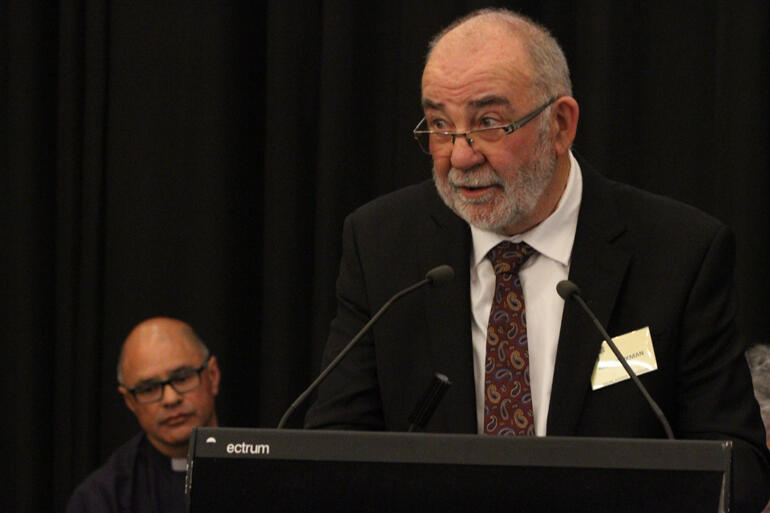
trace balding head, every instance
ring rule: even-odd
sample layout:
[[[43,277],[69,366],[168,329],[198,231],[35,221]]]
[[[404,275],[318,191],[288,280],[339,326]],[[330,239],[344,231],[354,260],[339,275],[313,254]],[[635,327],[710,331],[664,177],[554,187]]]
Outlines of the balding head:
[[[164,317],[156,317],[145,320],[132,329],[122,346],[117,365],[117,379],[119,383],[123,383],[123,365],[126,352],[134,350],[142,344],[160,344],[175,340],[183,341],[189,344],[202,358],[209,354],[208,348],[189,325],[180,320]]]
[[[572,87],[566,59],[558,43],[546,28],[527,17],[506,9],[481,9],[455,21],[434,37],[429,46],[426,64],[435,56],[444,55],[466,55],[470,59],[479,58],[499,52],[503,57],[497,61],[504,67],[514,66],[510,71],[513,75],[528,85],[535,101],[542,101],[555,96],[572,96]],[[518,61],[505,58],[507,56],[524,57]]]
[[[173,457],[184,457],[187,450],[187,443],[193,427],[218,425],[213,403],[219,388],[220,375],[216,358],[209,355],[209,351],[190,326],[179,320],[162,317],[145,320],[134,328],[124,342],[119,360],[118,369],[119,390],[128,408],[135,414],[140,425],[153,445],[163,454]]]

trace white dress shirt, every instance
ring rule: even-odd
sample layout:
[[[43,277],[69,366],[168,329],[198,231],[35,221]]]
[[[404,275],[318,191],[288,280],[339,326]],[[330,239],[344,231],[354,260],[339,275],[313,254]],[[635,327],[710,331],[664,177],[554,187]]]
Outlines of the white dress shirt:
[[[484,408],[484,390],[487,328],[495,285],[495,276],[492,264],[486,257],[488,251],[505,239],[515,242],[524,241],[537,251],[521,268],[520,275],[524,298],[528,341],[530,378],[536,436],[545,436],[551,389],[564,302],[556,291],[556,283],[567,278],[582,194],[582,175],[577,161],[570,151],[570,172],[565,190],[554,212],[542,222],[527,232],[508,237],[479,229],[471,226],[473,247],[470,269],[470,285],[472,318],[472,336],[478,433],[483,433]]]

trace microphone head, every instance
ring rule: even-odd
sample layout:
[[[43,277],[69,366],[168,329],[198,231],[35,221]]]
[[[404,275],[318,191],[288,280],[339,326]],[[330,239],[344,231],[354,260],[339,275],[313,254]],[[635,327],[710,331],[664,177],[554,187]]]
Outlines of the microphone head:
[[[556,289],[558,294],[565,300],[569,299],[574,295],[581,296],[580,291],[576,284],[569,280],[562,280],[557,284]]]
[[[426,274],[426,279],[428,279],[433,286],[438,286],[450,281],[454,278],[454,271],[452,267],[448,265],[441,265],[429,270]]]

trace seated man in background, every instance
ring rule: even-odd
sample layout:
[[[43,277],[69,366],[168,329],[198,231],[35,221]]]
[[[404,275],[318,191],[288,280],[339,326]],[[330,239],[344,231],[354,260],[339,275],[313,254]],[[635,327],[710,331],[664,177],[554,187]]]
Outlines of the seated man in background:
[[[751,372],[755,396],[760,406],[763,421],[765,426],[766,436],[766,444],[770,449],[770,345],[764,344],[758,344],[749,348],[746,353],[747,358]],[[763,511],[763,513],[770,513],[770,502]]]
[[[749,348],[746,353],[752,377],[755,396],[759,404],[766,431],[766,443],[770,448],[770,345],[764,344],[758,344]]]
[[[146,320],[135,327],[124,342],[118,362],[118,390],[123,397],[126,405],[136,416],[142,431],[113,453],[104,465],[98,469],[77,487],[69,501],[67,512],[142,512],[157,511],[168,513],[185,511],[184,484],[188,441],[194,426],[216,426],[215,399],[219,389],[220,372],[216,360],[190,326],[178,320],[159,317]]]

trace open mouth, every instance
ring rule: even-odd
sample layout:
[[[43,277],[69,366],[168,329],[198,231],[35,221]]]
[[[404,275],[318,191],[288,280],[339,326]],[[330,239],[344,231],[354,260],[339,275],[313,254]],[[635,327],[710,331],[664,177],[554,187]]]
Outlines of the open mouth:
[[[458,191],[464,196],[470,198],[477,198],[488,194],[498,186],[494,185],[474,186],[457,186]]]

